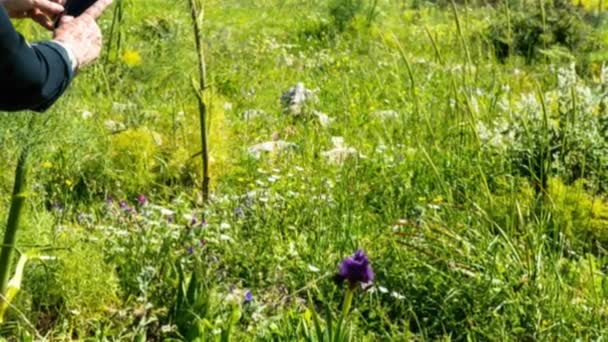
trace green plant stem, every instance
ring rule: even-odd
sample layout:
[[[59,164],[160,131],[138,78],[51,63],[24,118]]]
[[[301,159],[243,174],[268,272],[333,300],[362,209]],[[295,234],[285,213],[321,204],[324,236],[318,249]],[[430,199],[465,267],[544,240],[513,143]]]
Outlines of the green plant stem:
[[[341,322],[344,322],[349,314],[353,299],[355,291],[355,287],[349,286],[344,298]]]
[[[29,149],[25,148],[21,153],[17,163],[10,210],[4,237],[2,250],[0,256],[0,274],[1,286],[0,290],[2,294],[6,293],[7,286],[16,236],[19,225],[21,215],[24,205],[26,195],[23,193],[26,186],[27,165],[27,161],[29,154]]]
[[[344,341],[343,329],[352,305],[354,294],[356,290],[356,286],[350,284],[345,295],[342,308],[342,314],[336,328],[335,336],[333,336],[333,340],[336,342],[340,341]]]
[[[203,175],[202,191],[203,193],[203,202],[207,202],[209,198],[209,183],[210,185],[209,168],[208,139],[207,128],[207,107],[201,92],[206,90],[206,66],[202,41],[201,21],[204,13],[202,9],[203,6],[197,6],[197,0],[189,0],[190,9],[193,26],[198,61],[199,81],[197,95],[199,111],[200,126],[201,144],[202,151],[201,155],[202,159]]]

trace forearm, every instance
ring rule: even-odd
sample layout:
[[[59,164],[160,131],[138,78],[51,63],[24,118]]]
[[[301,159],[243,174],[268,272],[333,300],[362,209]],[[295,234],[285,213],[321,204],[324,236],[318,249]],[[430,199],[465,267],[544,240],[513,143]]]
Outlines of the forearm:
[[[0,110],[7,111],[13,111],[29,109],[39,111],[43,111],[47,109],[58,99],[68,86],[73,76],[73,71],[68,52],[61,46],[53,42],[44,42],[31,46],[26,43],[23,37],[15,31],[4,9],[0,7]]]

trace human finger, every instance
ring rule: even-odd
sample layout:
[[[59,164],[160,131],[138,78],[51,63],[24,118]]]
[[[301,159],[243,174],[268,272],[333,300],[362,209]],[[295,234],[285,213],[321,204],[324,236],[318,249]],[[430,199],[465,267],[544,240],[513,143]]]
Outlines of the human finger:
[[[16,12],[9,12],[9,16],[12,18],[17,19],[21,19],[30,17],[30,16],[29,12],[25,11],[20,11]]]
[[[75,18],[73,16],[65,15],[61,17],[60,21],[60,25],[68,23],[74,20]]]
[[[29,17],[34,21],[40,25],[48,30],[53,30],[53,22],[42,12],[38,10],[34,10],[30,12]]]
[[[43,12],[48,15],[58,15],[64,12],[64,7],[60,4],[56,2],[48,0],[35,0],[34,3],[34,8],[39,10]]]
[[[95,20],[99,18],[108,7],[112,4],[113,0],[98,0],[98,1],[86,10],[83,14],[85,14],[90,16]]]

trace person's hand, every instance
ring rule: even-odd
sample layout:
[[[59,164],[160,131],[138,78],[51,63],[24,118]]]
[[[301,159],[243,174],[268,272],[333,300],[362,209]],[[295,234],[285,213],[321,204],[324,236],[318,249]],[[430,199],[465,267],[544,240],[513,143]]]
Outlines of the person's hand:
[[[51,18],[54,18],[60,15],[64,10],[63,6],[66,0],[0,0],[0,5],[4,6],[10,18],[30,18],[49,30],[53,30],[53,22]]]
[[[68,48],[74,55],[78,63],[78,69],[89,64],[99,57],[102,45],[102,36],[101,31],[96,21],[101,15],[111,4],[114,0],[99,0],[78,17],[64,16],[61,19],[58,27],[54,33],[54,39]]]

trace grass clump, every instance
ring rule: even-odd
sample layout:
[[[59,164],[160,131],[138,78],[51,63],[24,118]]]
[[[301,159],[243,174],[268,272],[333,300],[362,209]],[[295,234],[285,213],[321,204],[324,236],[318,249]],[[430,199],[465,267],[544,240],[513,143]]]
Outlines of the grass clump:
[[[541,57],[571,55],[586,61],[585,55],[601,49],[594,39],[592,24],[585,20],[584,13],[566,1],[561,0],[554,2],[549,2],[526,3],[525,7],[512,9],[506,8],[493,21],[487,31],[487,36],[493,47],[497,58],[504,62],[509,56],[522,56],[528,64]]]

